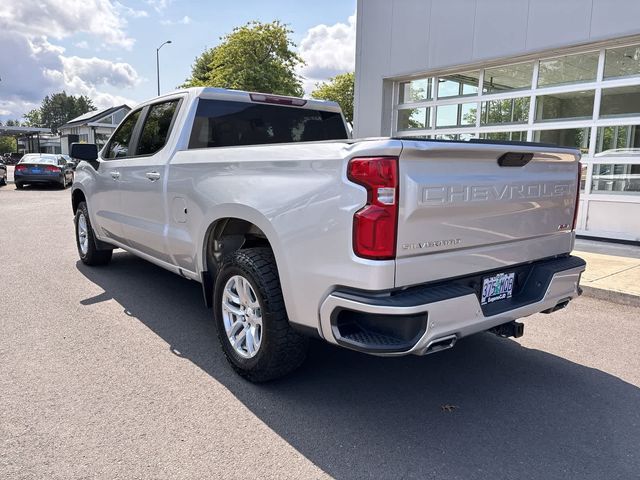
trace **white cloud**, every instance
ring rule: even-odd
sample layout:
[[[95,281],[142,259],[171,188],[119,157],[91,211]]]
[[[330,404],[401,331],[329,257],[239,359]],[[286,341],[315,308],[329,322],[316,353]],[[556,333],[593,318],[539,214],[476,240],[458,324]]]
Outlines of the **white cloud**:
[[[139,75],[131,65],[120,60],[114,61],[94,56],[87,58],[67,54],[64,48],[49,42],[80,34],[91,37],[74,42],[75,48],[88,49],[95,38],[102,45],[127,49],[133,47],[134,41],[125,31],[127,21],[125,17],[138,18],[148,15],[145,11],[135,10],[116,1],[105,0],[0,0],[0,40],[1,52],[11,52],[10,56],[0,54],[0,70],[2,77],[0,84],[0,119],[20,118],[28,111],[39,106],[45,96],[65,90],[68,94],[89,96],[99,109],[123,103],[136,104],[119,93],[140,83]],[[119,88],[118,96],[104,92],[105,87]],[[94,55],[99,49],[93,48]]]
[[[127,16],[134,18],[141,18],[148,17],[148,12],[144,10],[136,10],[121,3],[116,0],[115,5],[117,10]]]
[[[184,16],[182,19],[178,20],[163,20],[159,22],[163,25],[178,25],[182,24],[183,25],[187,25],[191,23],[192,19],[188,16]]]
[[[305,90],[308,94],[314,88],[315,84],[341,73],[349,72],[355,70],[356,18],[355,14],[350,16],[347,23],[338,23],[329,26],[321,24],[309,29],[300,44],[299,52],[307,65],[299,71],[303,77]]]
[[[18,30],[20,34],[31,36],[37,36],[41,35],[56,39],[61,39],[79,32],[89,33],[98,36],[107,44],[130,49],[134,43],[134,39],[128,36],[125,32],[126,21],[118,11],[116,5],[108,0],[43,0],[39,2],[19,0],[4,0],[3,7],[0,11],[0,30],[9,31]]]
[[[162,13],[169,5],[172,1],[173,0],[145,0],[145,3],[155,9],[158,13]]]
[[[129,63],[114,62],[96,57],[88,58],[83,58],[75,56],[69,57],[60,56],[66,81],[69,82],[78,77],[83,82],[93,85],[107,84],[118,87],[128,87],[136,85],[139,79],[136,71]]]
[[[3,112],[0,116],[6,118],[19,118],[28,111],[39,106],[44,96],[64,90],[68,93],[76,95],[81,94],[89,96],[99,108],[127,102],[131,104],[137,103],[121,96],[108,94],[100,91],[100,87],[109,86],[116,87],[122,90],[137,84],[140,80],[137,71],[130,65],[123,62],[115,62],[98,58],[84,58],[76,56],[65,56],[65,51],[62,47],[51,44],[43,37],[30,38],[12,32],[0,31],[0,45],[12,52],[12,56],[0,55],[0,72],[3,72],[0,84],[0,108]]]

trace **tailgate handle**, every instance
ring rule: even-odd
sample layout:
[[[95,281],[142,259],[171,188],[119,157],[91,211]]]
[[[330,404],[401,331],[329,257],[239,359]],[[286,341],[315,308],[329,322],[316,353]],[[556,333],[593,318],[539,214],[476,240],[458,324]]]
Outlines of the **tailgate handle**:
[[[533,157],[533,153],[507,152],[498,158],[498,164],[502,167],[521,167],[525,165],[531,161]]]

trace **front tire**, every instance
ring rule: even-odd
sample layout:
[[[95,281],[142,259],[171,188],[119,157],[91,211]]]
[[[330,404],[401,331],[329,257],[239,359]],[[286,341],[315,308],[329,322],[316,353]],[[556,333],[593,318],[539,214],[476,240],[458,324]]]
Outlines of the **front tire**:
[[[275,259],[271,250],[267,248],[251,248],[236,251],[224,260],[216,279],[214,290],[214,315],[219,340],[226,358],[237,373],[253,382],[263,382],[284,376],[299,367],[306,357],[308,339],[293,330],[289,322],[285,308]]]
[[[77,208],[74,222],[75,226],[77,248],[81,261],[87,265],[93,266],[104,265],[108,264],[112,257],[113,249],[97,249],[94,234],[89,218],[87,206],[85,202],[81,202]]]

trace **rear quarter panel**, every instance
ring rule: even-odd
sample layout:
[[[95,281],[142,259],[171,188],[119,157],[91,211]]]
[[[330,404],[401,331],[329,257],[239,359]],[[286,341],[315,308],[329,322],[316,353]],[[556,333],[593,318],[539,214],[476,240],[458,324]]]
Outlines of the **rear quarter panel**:
[[[352,246],[352,215],[367,202],[365,189],[346,180],[346,166],[350,157],[371,155],[399,155],[401,142],[388,140],[368,142],[322,142],[190,150],[178,152],[171,161],[167,187],[169,207],[175,202],[186,205],[189,217],[182,223],[173,218],[169,221],[168,242],[176,262],[184,268],[198,273],[205,269],[204,241],[209,225],[222,218],[239,218],[252,222],[265,233],[274,250],[288,314],[292,322],[317,328],[319,304],[336,285],[347,285],[354,288],[381,290],[394,287],[395,261],[375,262],[354,257]]]

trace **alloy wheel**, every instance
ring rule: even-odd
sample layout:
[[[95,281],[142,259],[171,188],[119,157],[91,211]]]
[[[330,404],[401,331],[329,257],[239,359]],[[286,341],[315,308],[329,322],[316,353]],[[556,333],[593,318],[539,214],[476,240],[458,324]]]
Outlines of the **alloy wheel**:
[[[222,312],[225,330],[228,340],[237,354],[244,358],[252,358],[258,353],[261,344],[263,328],[262,317],[262,309],[256,294],[249,280],[240,275],[234,275],[225,284],[222,300]]]

